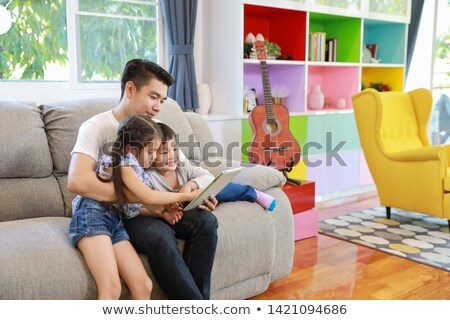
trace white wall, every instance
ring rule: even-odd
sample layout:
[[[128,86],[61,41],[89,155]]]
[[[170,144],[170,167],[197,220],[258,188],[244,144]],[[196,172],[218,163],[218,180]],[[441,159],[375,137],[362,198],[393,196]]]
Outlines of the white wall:
[[[119,101],[120,93],[120,85],[119,83],[112,85],[112,88],[108,89],[72,89],[68,82],[0,82],[0,99],[9,99],[16,100],[16,99],[35,102],[39,105],[40,104],[57,101],[82,99],[86,98],[109,97],[116,97]]]

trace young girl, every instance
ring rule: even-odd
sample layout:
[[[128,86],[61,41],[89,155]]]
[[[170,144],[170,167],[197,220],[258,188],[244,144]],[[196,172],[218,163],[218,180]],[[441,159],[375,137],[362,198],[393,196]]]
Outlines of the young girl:
[[[192,200],[199,192],[179,194],[156,191],[149,189],[144,172],[144,168],[148,168],[153,162],[155,154],[161,143],[161,133],[158,125],[147,116],[139,115],[126,117],[119,126],[117,136],[110,155],[101,157],[97,166],[97,177],[104,182],[113,182],[117,200],[111,205],[85,197],[77,196],[73,202],[73,214],[69,229],[69,237],[74,247],[78,247],[82,253],[98,287],[98,299],[119,299],[121,291],[120,277],[124,280],[131,293],[133,299],[149,299],[152,288],[152,283],[124,228],[122,219],[134,217],[139,214],[140,204],[126,204],[126,190],[132,192],[143,205],[163,205]]]
[[[170,127],[162,123],[158,123],[162,132],[162,144],[158,150],[151,170],[146,171],[149,177],[151,184],[151,188],[156,190],[177,192],[181,193],[194,191],[199,189],[196,181],[198,178],[205,180],[205,176],[209,176],[211,182],[215,177],[206,170],[200,167],[193,166],[187,161],[180,161],[177,155],[178,149],[175,138],[176,134]],[[270,212],[274,210],[276,206],[276,200],[269,195],[255,189],[249,185],[243,185],[232,183],[228,183],[225,188],[216,195],[216,198],[219,203],[224,202],[245,201],[256,202]],[[200,207],[206,209],[201,205]]]

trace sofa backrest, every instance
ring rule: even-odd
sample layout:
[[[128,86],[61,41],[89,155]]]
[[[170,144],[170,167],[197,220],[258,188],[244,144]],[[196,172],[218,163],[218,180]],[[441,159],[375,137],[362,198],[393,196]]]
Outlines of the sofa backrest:
[[[64,216],[71,216],[71,202],[76,195],[68,191],[67,186],[67,174],[70,161],[70,154],[76,141],[78,130],[82,123],[91,117],[97,114],[111,109],[117,105],[117,99],[109,98],[103,98],[99,99],[88,99],[69,101],[65,101],[46,104],[40,106],[47,135],[48,140],[48,144],[53,162],[53,172],[59,186],[64,205]]]
[[[5,221],[45,216],[58,216],[64,214],[64,207],[59,187],[53,172],[53,164],[42,117],[41,110],[34,104],[29,102],[0,100],[0,148],[1,152],[0,163],[0,221]]]
[[[419,135],[419,128],[415,108],[409,94],[405,92],[385,92],[379,94],[380,100],[379,112],[378,116],[380,120],[380,141],[387,152],[395,152],[404,150],[421,148],[423,145]]]
[[[14,101],[0,101],[0,146],[3,151],[0,160],[0,221],[20,219],[43,216],[71,216],[71,203],[75,195],[67,190],[67,174],[70,161],[70,154],[76,141],[79,127],[84,121],[97,114],[111,109],[117,105],[117,99],[111,98],[97,98],[81,100],[56,102],[42,105],[38,107],[34,103]],[[189,159],[196,161],[202,161],[201,147],[190,147],[194,145],[204,146],[207,141],[212,141],[212,135],[206,123],[199,115],[184,113],[174,100],[168,99],[164,104],[157,118],[173,128],[179,135],[179,139],[182,143],[181,149]]]

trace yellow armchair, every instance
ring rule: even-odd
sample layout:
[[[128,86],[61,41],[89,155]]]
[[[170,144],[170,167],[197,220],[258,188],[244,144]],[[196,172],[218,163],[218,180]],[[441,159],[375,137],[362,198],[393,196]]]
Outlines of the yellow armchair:
[[[367,163],[377,188],[381,204],[387,207],[387,217],[390,218],[390,208],[394,207],[448,219],[450,228],[450,173],[449,169],[450,151],[450,146],[432,146],[428,138],[427,127],[432,108],[432,96],[430,91],[425,89],[419,89],[409,92],[379,92],[373,89],[367,89],[353,96],[354,111],[361,144]]]

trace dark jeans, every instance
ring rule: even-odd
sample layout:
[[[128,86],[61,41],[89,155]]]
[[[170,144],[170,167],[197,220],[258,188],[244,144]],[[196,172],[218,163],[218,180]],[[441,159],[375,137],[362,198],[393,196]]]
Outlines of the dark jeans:
[[[254,188],[248,185],[242,185],[234,183],[228,183],[216,196],[217,201],[220,203],[225,202],[243,201],[256,202],[256,192]]]
[[[136,250],[140,253],[146,254],[155,278],[169,299],[210,299],[211,274],[217,243],[217,231],[218,225],[216,217],[212,213],[198,209],[193,209],[184,213],[183,217],[179,222],[172,226],[160,219],[153,218],[140,215],[134,218],[125,221],[125,227]],[[177,238],[185,240],[183,256],[178,247]]]

